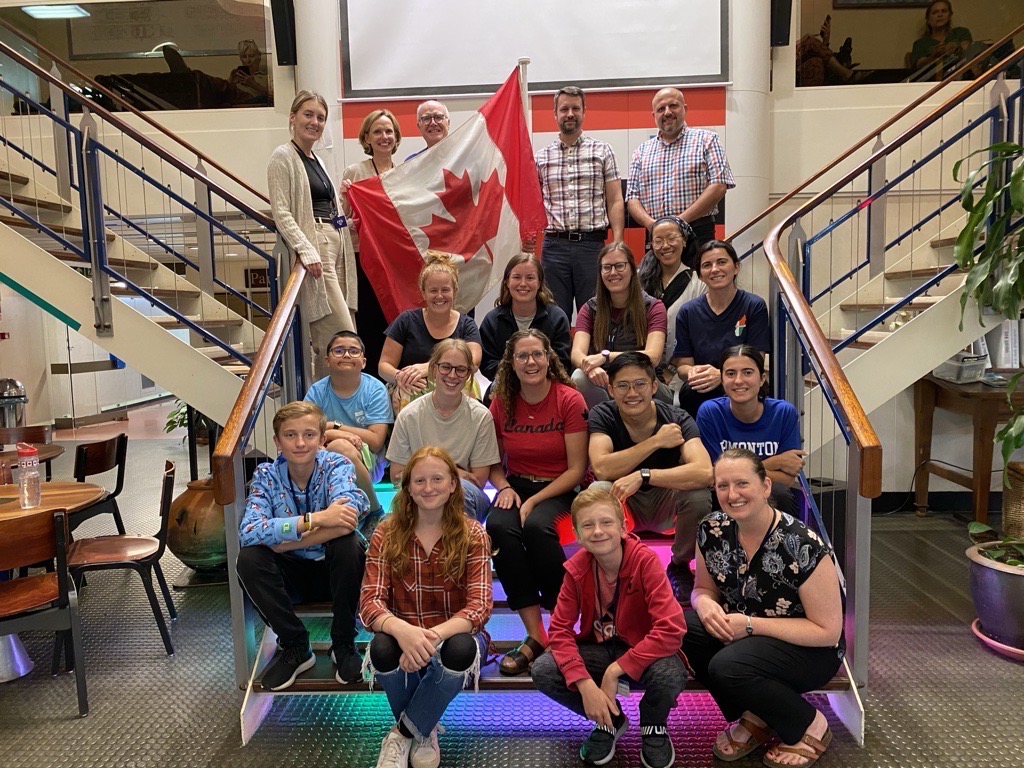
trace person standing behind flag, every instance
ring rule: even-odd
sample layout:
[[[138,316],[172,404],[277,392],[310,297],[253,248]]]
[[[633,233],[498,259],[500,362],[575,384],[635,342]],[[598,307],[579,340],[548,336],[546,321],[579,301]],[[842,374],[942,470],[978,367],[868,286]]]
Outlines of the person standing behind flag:
[[[438,100],[426,100],[419,105],[416,113],[417,127],[426,144],[425,148],[413,153],[406,157],[406,161],[410,160],[426,151],[448,136],[450,127],[450,116],[447,106]]]
[[[343,204],[323,163],[312,153],[313,146],[322,135],[328,114],[326,101],[321,94],[301,89],[292,103],[289,116],[290,142],[275,148],[268,165],[268,186],[272,215],[282,237],[303,263],[309,275],[303,282],[300,297],[302,316],[308,324],[313,356],[313,379],[320,379],[328,374],[325,360],[328,341],[338,331],[356,329],[351,312],[357,308],[357,288],[355,259],[347,223],[340,213]],[[303,367],[308,372],[308,355]]]
[[[368,158],[345,168],[341,185],[342,202],[346,215],[352,216],[353,212],[348,199],[348,190],[354,182],[384,174],[394,168],[393,156],[401,143],[401,132],[396,117],[388,109],[378,109],[367,114],[362,123],[358,137],[359,142]],[[384,332],[388,325],[373,285],[367,276],[364,265],[359,261],[357,270],[358,288],[361,304],[357,319],[359,332],[366,345],[366,359],[372,361],[378,360],[383,347]],[[360,223],[356,218],[352,239],[353,246],[358,261],[359,249],[358,231]]]
[[[611,145],[582,134],[585,111],[585,94],[577,86],[564,86],[554,96],[554,114],[559,130],[558,138],[535,155],[547,222],[541,257],[547,274],[547,281],[557,304],[571,320],[574,301],[578,311],[595,293],[598,276],[598,254],[605,242],[610,225],[613,241],[622,241],[624,226],[624,206],[619,173]]]

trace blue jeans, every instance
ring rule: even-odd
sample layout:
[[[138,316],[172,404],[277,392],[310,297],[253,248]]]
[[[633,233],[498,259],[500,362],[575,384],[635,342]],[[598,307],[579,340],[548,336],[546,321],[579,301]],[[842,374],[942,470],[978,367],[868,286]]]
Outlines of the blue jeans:
[[[402,650],[393,636],[384,633],[376,633],[371,643],[367,656],[374,671],[375,679],[384,691],[396,721],[403,721],[410,732],[420,740],[429,736],[452,700],[465,686],[471,676],[478,677],[481,658],[486,654],[486,640],[484,635],[457,634],[442,643],[426,666],[416,672],[406,673],[397,666]]]
[[[465,499],[464,506],[466,514],[471,517],[482,523],[486,518],[491,502],[484,492],[471,481],[462,478],[461,483]]]
[[[557,304],[571,321],[573,317],[573,304],[575,299],[577,311],[595,294],[598,277],[598,265],[597,254],[604,246],[604,241],[588,240],[573,242],[568,240],[546,236],[543,242],[541,258],[544,268],[546,284],[551,291]]]

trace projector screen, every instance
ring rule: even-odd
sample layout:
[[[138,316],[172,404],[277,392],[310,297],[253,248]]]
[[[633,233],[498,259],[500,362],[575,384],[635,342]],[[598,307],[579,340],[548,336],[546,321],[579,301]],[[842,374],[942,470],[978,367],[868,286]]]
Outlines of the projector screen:
[[[476,95],[492,93],[524,56],[531,59],[528,74],[531,90],[554,90],[566,84],[606,89],[664,85],[723,83],[728,79],[726,0],[567,0],[558,4],[547,0],[426,0],[341,0],[343,79],[346,99],[436,95]]]

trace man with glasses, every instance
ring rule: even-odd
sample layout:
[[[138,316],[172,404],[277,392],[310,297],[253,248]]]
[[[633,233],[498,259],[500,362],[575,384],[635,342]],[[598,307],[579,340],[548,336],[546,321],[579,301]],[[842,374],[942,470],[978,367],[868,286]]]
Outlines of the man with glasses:
[[[687,106],[682,92],[675,88],[664,88],[657,92],[652,103],[652,112],[659,130],[658,135],[641,144],[634,152],[630,162],[626,192],[627,209],[632,218],[647,229],[649,238],[654,221],[666,216],[676,216],[691,225],[700,246],[714,238],[715,217],[718,212],[718,205],[728,189],[735,187],[735,181],[718,135],[712,131],[689,127],[685,121]]]
[[[406,159],[407,161],[429,149],[448,136],[450,128],[450,117],[448,109],[442,102],[435,100],[428,100],[418,106],[416,114],[418,130],[426,143],[425,148],[409,155]]]
[[[677,600],[686,604],[694,584],[689,565],[694,556],[697,524],[711,509],[712,463],[693,420],[684,410],[652,399],[657,376],[649,357],[639,352],[624,352],[606,366],[612,400],[594,406],[589,415],[589,457],[598,482],[590,487],[607,490],[623,502],[632,515],[636,531],[666,531],[675,528],[671,560],[667,573]]]
[[[385,443],[388,427],[394,420],[390,401],[384,383],[363,372],[366,363],[364,343],[356,333],[349,331],[340,331],[333,336],[327,345],[326,364],[330,375],[312,384],[304,399],[320,407],[327,419],[325,446],[329,451],[343,455],[353,463],[356,471],[356,483],[369,499],[371,510],[367,517],[367,525],[373,526],[383,514],[372,485],[383,477],[386,461],[384,457]]]
[[[623,239],[625,211],[619,174],[613,151],[609,144],[583,135],[585,108],[585,93],[577,86],[564,86],[554,96],[554,115],[560,134],[551,144],[536,153],[535,158],[547,219],[542,253],[546,282],[558,305],[570,320],[573,316],[573,302],[578,310],[594,295],[598,276],[598,253],[604,245],[610,225],[614,242]]]

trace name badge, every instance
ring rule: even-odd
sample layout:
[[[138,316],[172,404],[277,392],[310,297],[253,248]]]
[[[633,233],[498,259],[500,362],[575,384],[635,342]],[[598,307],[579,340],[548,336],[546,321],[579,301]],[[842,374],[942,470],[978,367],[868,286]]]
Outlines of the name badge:
[[[331,220],[332,225],[336,230],[340,230],[347,227],[348,225],[347,219],[345,215],[338,214],[332,217]]]

